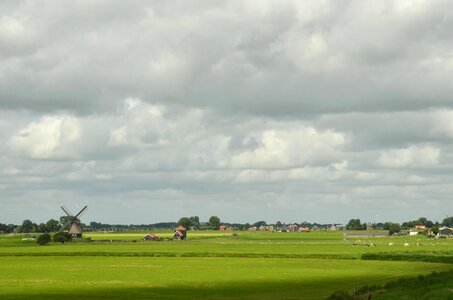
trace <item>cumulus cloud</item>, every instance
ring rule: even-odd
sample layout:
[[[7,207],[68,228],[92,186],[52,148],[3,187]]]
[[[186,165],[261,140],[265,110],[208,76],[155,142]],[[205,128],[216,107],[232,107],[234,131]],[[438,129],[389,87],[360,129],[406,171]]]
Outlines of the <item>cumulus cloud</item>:
[[[238,168],[260,168],[293,168],[299,166],[321,163],[324,161],[334,161],[338,159],[339,154],[339,150],[346,140],[341,133],[333,132],[319,132],[311,127],[306,128],[279,130],[268,130],[263,132],[257,137],[253,139],[257,144],[256,148],[239,153],[232,157],[232,166]]]
[[[21,153],[30,158],[37,159],[48,159],[67,158],[78,155],[72,151],[72,147],[80,137],[80,127],[76,118],[65,116],[46,116],[37,122],[33,122],[11,137],[8,143],[11,151],[16,154]]]
[[[0,139],[0,187],[2,210],[12,223],[24,217],[47,219],[57,214],[60,203],[87,204],[107,213],[93,213],[92,218],[102,221],[147,222],[149,208],[158,214],[154,221],[168,220],[191,214],[207,218],[212,214],[234,221],[255,221],[248,218],[289,221],[346,221],[349,217],[374,218],[376,211],[393,219],[415,218],[426,213],[426,204],[432,208],[427,217],[440,218],[451,205],[453,154],[452,50],[453,4],[449,1],[382,1],[306,2],[296,1],[154,2],[135,0],[115,3],[104,2],[0,1]],[[400,216],[393,211],[394,203],[406,208]],[[135,211],[129,217],[122,212]]]
[[[379,158],[379,162],[382,166],[394,168],[409,167],[434,166],[438,164],[440,155],[440,150],[434,147],[430,146],[411,146],[404,149],[395,149],[383,152]]]

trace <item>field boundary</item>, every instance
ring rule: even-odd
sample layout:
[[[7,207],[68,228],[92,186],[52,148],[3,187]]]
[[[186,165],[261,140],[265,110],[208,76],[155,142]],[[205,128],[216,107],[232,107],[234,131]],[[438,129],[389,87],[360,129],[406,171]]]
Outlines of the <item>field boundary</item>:
[[[361,259],[366,260],[374,260],[397,261],[423,262],[442,263],[453,264],[453,252],[434,252],[422,253],[400,252],[394,253],[368,253],[362,254]]]
[[[351,260],[360,259],[360,257],[348,255],[313,254],[280,254],[276,253],[272,254],[248,253],[216,253],[182,252],[184,253],[176,252],[35,252],[37,253],[29,252],[25,252],[21,253],[17,252],[0,252],[0,257],[23,257],[30,256],[34,257],[57,256],[89,256],[122,257],[214,257],[237,258],[279,258],[302,259],[338,259]]]

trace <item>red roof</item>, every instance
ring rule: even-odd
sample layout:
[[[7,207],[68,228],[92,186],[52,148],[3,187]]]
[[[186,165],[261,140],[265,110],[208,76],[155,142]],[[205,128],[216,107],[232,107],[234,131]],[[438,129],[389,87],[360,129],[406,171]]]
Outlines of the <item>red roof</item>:
[[[175,230],[180,231],[186,231],[187,229],[186,228],[182,226],[178,226]]]

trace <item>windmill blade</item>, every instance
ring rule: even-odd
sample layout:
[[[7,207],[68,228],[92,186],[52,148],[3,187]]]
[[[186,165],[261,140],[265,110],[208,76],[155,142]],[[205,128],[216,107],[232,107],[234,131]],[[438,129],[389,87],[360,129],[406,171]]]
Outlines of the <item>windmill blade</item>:
[[[86,211],[87,205],[74,217],[77,218],[83,214],[81,213],[84,213]]]
[[[61,208],[68,216],[72,217],[73,215],[65,206],[61,206]]]

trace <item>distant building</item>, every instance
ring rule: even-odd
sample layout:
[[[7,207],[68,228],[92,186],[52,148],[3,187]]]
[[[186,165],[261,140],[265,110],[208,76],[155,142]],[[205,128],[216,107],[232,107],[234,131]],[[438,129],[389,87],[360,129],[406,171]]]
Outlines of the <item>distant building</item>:
[[[438,229],[440,230],[439,231],[436,237],[440,238],[438,237],[446,238],[453,237],[453,229],[451,228],[443,227]]]
[[[288,226],[289,230],[289,231],[294,232],[298,229],[298,225],[297,224],[293,224]]]
[[[186,228],[182,226],[178,226],[175,230],[174,234],[173,235],[173,239],[176,240],[184,240],[187,236],[187,230]]]
[[[157,240],[160,238],[155,234],[149,234],[145,236],[144,239],[145,240]]]
[[[220,226],[219,227],[220,232],[221,231],[225,231],[226,230],[226,226],[222,225]]]
[[[299,230],[299,232],[306,232],[310,231],[310,228],[308,227],[301,227],[297,230]]]
[[[314,230],[319,230],[319,228],[316,224],[312,226],[311,230],[316,231]]]

